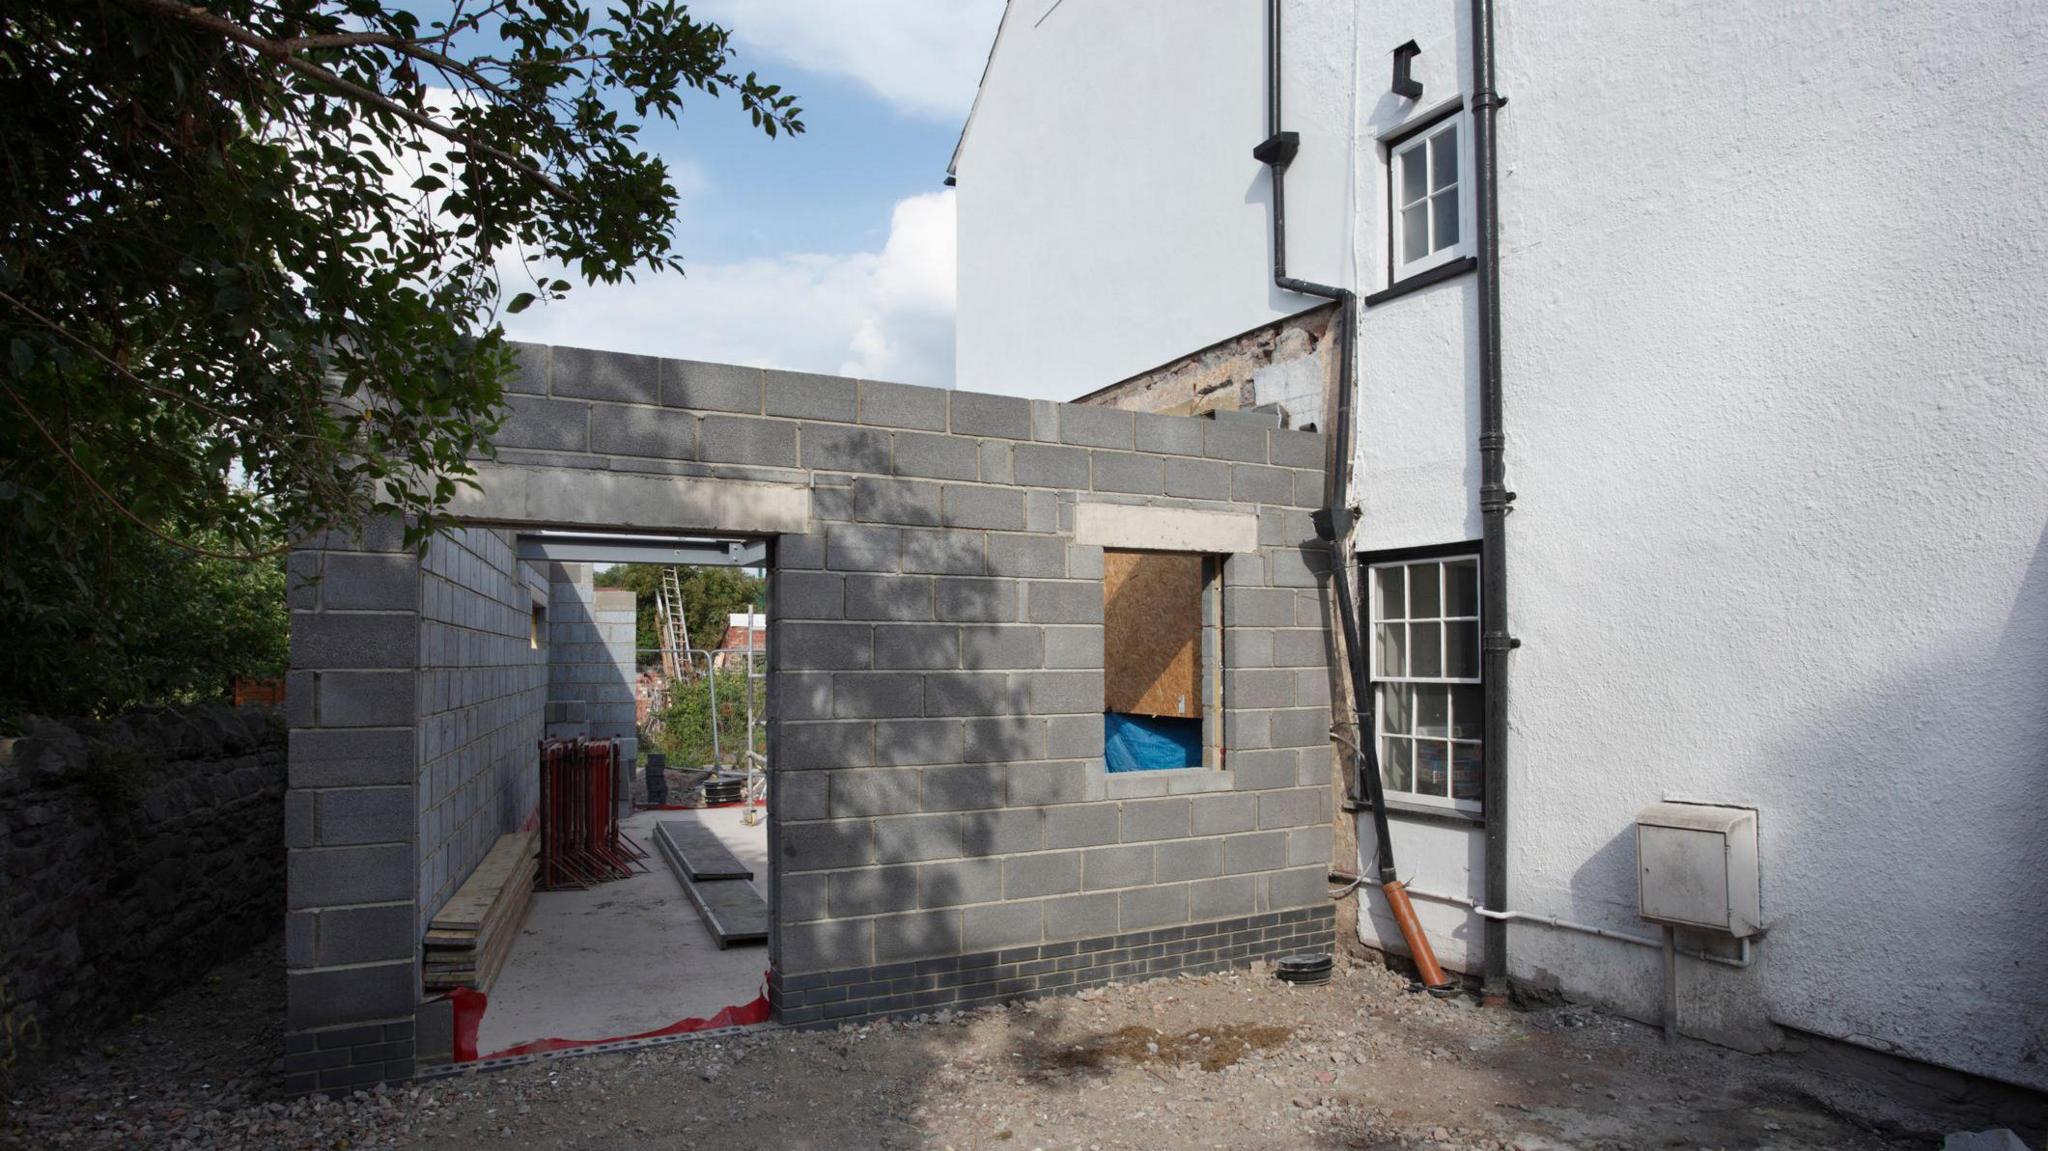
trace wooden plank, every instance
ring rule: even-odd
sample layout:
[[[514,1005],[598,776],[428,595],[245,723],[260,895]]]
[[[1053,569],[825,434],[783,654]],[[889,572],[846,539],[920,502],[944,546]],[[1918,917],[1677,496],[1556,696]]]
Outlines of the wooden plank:
[[[508,880],[499,900],[493,904],[482,923],[475,927],[443,927],[438,919],[429,927],[424,940],[431,947],[464,947],[475,946],[480,936],[488,933],[498,921],[509,915],[515,900],[503,897],[517,893],[520,907],[530,898],[538,870],[538,859],[526,861]]]
[[[1137,715],[1195,718],[1202,715],[1201,656],[1204,557],[1193,554],[1107,550],[1104,557],[1105,710]]]
[[[664,838],[679,857],[685,877],[698,880],[723,879],[751,879],[754,872],[737,858],[708,826],[694,819],[678,819],[657,822],[656,835]]]
[[[537,852],[538,831],[512,833],[501,837],[441,910],[432,918],[431,925],[441,929],[479,927],[492,906],[501,896],[511,875]]]

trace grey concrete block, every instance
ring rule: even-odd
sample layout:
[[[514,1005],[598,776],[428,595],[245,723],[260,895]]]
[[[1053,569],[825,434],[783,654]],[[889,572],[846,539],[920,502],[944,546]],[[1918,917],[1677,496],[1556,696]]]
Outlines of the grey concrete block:
[[[1025,492],[1026,530],[1035,533],[1046,533],[1071,530],[1071,505],[1066,510],[1064,520],[1057,493],[1045,490],[1033,490]]]
[[[874,641],[874,666],[877,670],[892,669],[951,669],[960,666],[957,629],[946,625],[884,624],[876,626]]]
[[[1252,749],[1261,749],[1269,747],[1270,711],[1250,709],[1231,709],[1225,713],[1225,745],[1237,753]],[[1240,778],[1237,786],[1244,787],[1244,780]]]
[[[1190,834],[1190,799],[1182,797],[1125,801],[1122,805],[1121,841],[1128,843],[1184,837]]]
[[[902,532],[902,570],[906,572],[957,575],[980,575],[985,573],[985,536],[981,532],[944,529],[940,530],[912,530]]]
[[[1194,418],[1143,413],[1135,413],[1136,446],[1138,450],[1169,455],[1198,456],[1202,454],[1202,422]]]
[[[986,483],[1007,484],[1012,482],[1011,454],[1012,446],[1004,441],[984,440],[977,443],[978,475],[981,481]]]
[[[774,570],[778,573],[794,570],[815,569],[823,567],[825,563],[825,540],[822,533],[814,530],[811,534],[784,534],[775,538],[773,552]]]
[[[925,702],[927,714],[935,716],[1004,716],[1017,712],[1019,702],[1011,693],[1008,675],[999,672],[930,673],[927,680]]]
[[[1248,464],[1239,464],[1232,467],[1232,499],[1236,502],[1270,504],[1286,504],[1291,500],[1293,492],[1291,474],[1284,469]]]
[[[1197,881],[1189,885],[1190,916],[1195,921],[1235,918],[1252,914],[1258,911],[1259,877],[1251,875],[1236,875]]]
[[[670,408],[756,414],[762,411],[762,370],[757,368],[665,358],[659,365],[661,403]]]
[[[956,719],[912,719],[877,721],[875,727],[875,758],[878,766],[891,766],[954,763],[963,762],[963,737],[960,721]]]
[[[1018,585],[1013,580],[999,579],[942,578],[938,581],[936,605],[937,617],[945,621],[969,623],[1008,623],[1018,619]]]
[[[1189,888],[1184,884],[1135,888],[1119,891],[1119,929],[1128,931],[1167,926],[1188,922]]]
[[[1221,874],[1221,841],[1213,838],[1164,841],[1155,847],[1155,863],[1156,877],[1159,882],[1179,881],[1212,877]]]
[[[287,970],[294,970],[315,966],[315,951],[317,944],[317,912],[311,911],[288,912],[285,921],[285,957]]]
[[[1327,503],[1326,480],[1322,471],[1292,470],[1293,494],[1290,504],[1298,508],[1314,508],[1323,506]]]
[[[869,668],[872,662],[873,628],[868,624],[795,621],[783,623],[777,638],[780,647],[776,665],[787,670],[848,670]]]
[[[316,805],[317,841],[322,847],[385,843],[410,843],[414,837],[417,811],[414,788],[405,786],[330,789],[319,792]]]
[[[1062,537],[996,533],[988,538],[987,568],[991,575],[1049,578],[1061,578],[1067,575],[1067,543]]]
[[[588,450],[589,404],[508,394],[505,419],[493,441],[499,448],[524,448],[580,452]]]
[[[924,704],[923,676],[913,673],[841,673],[834,676],[832,716],[836,718],[897,718],[922,715]]]
[[[1074,579],[1101,580],[1104,576],[1104,550],[1101,546],[1076,544],[1068,546],[1067,553],[1068,577]]]
[[[1227,628],[1254,628],[1293,627],[1295,618],[1294,594],[1286,589],[1226,586],[1224,591]]]
[[[1029,402],[1020,398],[959,391],[949,393],[951,429],[955,434],[1001,437],[1011,439],[1028,439],[1031,435],[1031,414]]]
[[[413,668],[417,662],[419,632],[416,615],[410,612],[365,614],[309,613],[294,613],[289,636],[290,657],[293,667],[306,669],[367,668]]]
[[[410,958],[402,962],[288,972],[286,982],[286,1028],[297,1030],[410,1017],[418,994],[419,978],[415,965]]]
[[[1256,797],[1249,794],[1220,793],[1192,797],[1191,830],[1194,835],[1215,835],[1252,830],[1256,822]],[[1237,755],[1232,755],[1231,770],[1235,773]]]
[[[829,883],[831,876],[839,873],[810,872],[780,876],[776,885],[776,918],[782,925],[823,919],[828,916]]]
[[[323,553],[305,548],[299,548],[290,553],[286,562],[286,609],[291,612],[314,611],[319,607],[322,588]],[[411,557],[391,556],[380,556],[371,558],[404,562]],[[376,605],[382,607],[402,608],[412,600],[399,603]],[[408,592],[417,597],[417,584],[408,581]],[[373,580],[369,582],[374,588],[377,582]]]
[[[1132,412],[1118,409],[1074,404],[1061,404],[1058,409],[1059,437],[1062,443],[1085,446],[1130,449],[1134,447]]]
[[[832,525],[827,531],[826,550],[826,566],[834,570],[851,571],[897,571],[901,563],[902,529],[889,527],[851,526]]]
[[[845,611],[850,620],[930,621],[933,617],[933,577],[899,575],[856,574],[845,577]]]
[[[807,422],[798,425],[802,466],[823,471],[842,472],[862,472],[884,474],[889,471],[892,454],[892,437],[888,432],[842,424]]]
[[[1060,404],[1050,400],[1031,400],[1032,434],[1033,439],[1038,441],[1053,442],[1058,440],[1058,429]]]
[[[1161,494],[1163,487],[1164,463],[1163,458],[1127,452],[1092,451],[1092,486],[1095,491],[1151,495]]]
[[[1296,549],[1272,549],[1268,553],[1272,584],[1277,587],[1311,588],[1319,586],[1328,575],[1329,563],[1327,551],[1320,547]]]
[[[1231,708],[1269,708],[1289,706],[1292,701],[1294,685],[1293,671],[1286,669],[1258,668],[1245,668],[1225,671],[1225,696]]]
[[[1287,831],[1262,831],[1224,837],[1224,873],[1229,874],[1278,869],[1286,865]]]
[[[1329,794],[1326,790],[1314,788],[1292,788],[1284,790],[1266,791],[1258,794],[1259,808],[1259,828],[1264,829],[1301,827],[1319,822],[1319,800]]]
[[[1269,747],[1305,747],[1325,745],[1328,741],[1328,729],[1332,718],[1327,708],[1293,708],[1272,711],[1269,723]]]
[[[419,606],[421,592],[419,562],[411,553],[387,554],[337,553],[326,554],[320,568],[324,575],[317,589],[323,605],[327,610],[414,610]],[[301,558],[318,559],[318,554],[294,553],[292,558],[295,574]]]
[[[1260,552],[1233,554],[1225,558],[1224,583],[1232,587],[1262,587],[1268,585],[1266,555]]]
[[[966,854],[973,856],[1007,855],[1019,852],[1037,850],[1041,845],[1042,813],[1034,808],[1013,808],[1004,810],[968,812],[961,817],[962,844]],[[1010,801],[1013,805],[1018,802],[1013,795]]]
[[[415,923],[418,910],[413,901],[365,907],[327,909],[319,913],[314,965],[325,966],[411,960],[418,941]]]
[[[1326,439],[1322,434],[1292,430],[1274,429],[1269,432],[1269,456],[1273,464],[1296,468],[1322,469],[1326,461]]]
[[[1043,629],[1029,626],[969,625],[959,628],[960,666],[970,669],[1028,669],[1042,666],[1044,659]],[[945,581],[940,589],[942,615],[945,610],[946,586],[954,581]],[[1009,615],[1015,615],[1013,606]]]
[[[794,467],[796,463],[796,425],[785,421],[722,415],[703,416],[699,432],[699,458],[707,462],[747,464],[778,467]]]
[[[1000,764],[969,764],[928,766],[923,770],[922,807],[924,811],[960,811],[998,808],[1004,806],[1006,777]]]
[[[1316,537],[1311,519],[1312,513],[1298,508],[1264,507],[1259,510],[1259,543],[1262,547],[1310,548],[1327,551],[1326,547]]]
[[[969,953],[1037,943],[1043,938],[1042,909],[1039,903],[1016,903],[1007,902],[973,906],[964,910],[962,946]]]
[[[323,727],[391,727],[411,724],[414,720],[415,702],[415,672],[409,671],[323,671],[318,678],[318,715]]]
[[[1298,670],[1295,674],[1295,691],[1294,702],[1297,707],[1311,707],[1328,710],[1331,705],[1336,688],[1331,681],[1331,673],[1325,668],[1309,668]]]
[[[995,764],[1039,760],[1045,757],[1045,720],[1033,717],[1001,716],[968,719],[964,725],[965,739],[963,758],[970,763],[990,763]]]
[[[1103,619],[1103,587],[1098,581],[1041,581],[1033,580],[1026,583],[1027,619],[1034,623],[1058,623],[1101,624]]]
[[[1045,811],[1044,846],[1049,849],[1090,847],[1118,843],[1119,822],[1117,805],[1111,804],[1074,804],[1050,807]]]
[[[316,846],[317,825],[315,815],[315,800],[320,793],[315,791],[293,788],[284,795],[284,832],[285,846],[289,848],[308,848]]]
[[[1229,465],[1221,461],[1192,459],[1181,457],[1168,457],[1164,463],[1164,493],[1175,497],[1214,500],[1228,500],[1231,493]]]
[[[947,429],[948,392],[941,389],[875,381],[860,381],[857,387],[858,403],[858,421],[863,424],[942,431]]]
[[[948,957],[959,954],[962,948],[961,912],[953,910],[934,910],[887,916],[875,921],[875,950],[877,963],[889,963],[928,958]]]
[[[590,434],[591,451],[610,454],[640,456],[676,460],[695,459],[697,417],[694,413],[651,407],[598,404],[591,409]]]
[[[1104,630],[1099,626],[1050,626],[1044,629],[1045,641],[1045,667],[1052,668],[1089,670],[1103,668],[1105,661]]]
[[[1103,674],[1096,671],[1079,670],[1071,671],[1012,672],[1010,688],[1017,701],[1017,709],[1021,714],[1050,715],[1082,713],[1099,716],[1103,709]]]
[[[775,605],[779,621],[795,621],[808,620],[835,621],[845,618],[844,584],[846,577],[837,573],[799,571],[776,572],[774,579]]]
[[[1288,843],[1287,861],[1289,866],[1303,866],[1328,865],[1332,863],[1332,852],[1333,830],[1327,823],[1321,826],[1300,828],[1290,832]]]
[[[908,480],[890,480],[861,477],[853,482],[853,506],[855,518],[864,522],[930,526],[941,523],[941,485]]]
[[[1009,767],[1008,795],[1010,804],[1016,806],[1071,803],[1080,802],[1090,798],[1091,766],[1087,761],[1011,763]]]
[[[772,370],[765,373],[764,411],[768,415],[854,424],[857,405],[857,381],[844,378]]]
[[[551,370],[551,346],[516,342],[507,342],[513,353],[513,371],[503,384],[506,392],[533,395],[544,395],[548,392]]]
[[[1292,868],[1263,876],[1266,890],[1266,908],[1271,912],[1295,907],[1318,906],[1327,901],[1327,862],[1312,867]]]
[[[1026,526],[1022,492],[1007,488],[947,484],[944,495],[944,521],[948,526],[1016,531],[1024,530]]]
[[[1021,855],[1008,858],[1004,864],[1004,899],[1015,900],[1072,893],[1080,891],[1081,871],[1081,854],[1078,850]]]
[[[914,866],[901,865],[834,872],[829,875],[828,912],[834,918],[856,917],[908,910],[916,907],[918,893],[917,870]]]
[[[1037,444],[1019,444],[1013,452],[1013,472],[1016,483],[1021,486],[1088,490],[1090,483],[1090,467],[1089,454],[1086,450]]]
[[[782,924],[778,934],[780,971],[791,975],[872,965],[873,956],[873,919],[829,920],[797,924]]]
[[[1112,935],[1118,930],[1118,896],[1113,892],[1058,897],[1042,901],[1046,940],[1076,939]]]
[[[1244,748],[1234,753],[1229,760],[1235,789],[1243,792],[1280,788],[1290,788],[1297,785],[1299,772],[1299,752],[1293,748],[1271,749]]]
[[[1245,628],[1229,627],[1224,631],[1224,668],[1246,669],[1272,666],[1276,632],[1266,628]]]
[[[896,816],[874,820],[875,861],[882,863],[898,863],[950,858],[963,855],[961,815],[946,813]]]
[[[294,910],[407,900],[414,897],[413,845],[409,842],[412,817],[408,814],[406,843],[296,850],[287,851],[287,907]]]
[[[821,771],[772,772],[769,776],[773,790],[770,803],[779,820],[797,821],[823,819],[829,815],[829,791],[830,773]]]
[[[553,351],[552,394],[557,397],[583,398],[652,405],[660,402],[659,362],[655,357],[616,352],[556,346]]]
[[[291,788],[299,789],[412,783],[415,777],[416,746],[412,727],[378,730],[292,730],[288,737],[288,775]]]
[[[1091,891],[1149,884],[1154,881],[1154,855],[1152,845],[1109,846],[1087,849],[1084,861],[1084,887]]]
[[[864,819],[811,823],[780,823],[778,842],[783,869],[788,872],[825,870],[863,866],[875,860],[873,825]]]
[[[920,907],[949,907],[994,901],[1001,898],[1002,861],[998,859],[960,859],[918,865]]]
[[[873,741],[875,727],[871,721],[845,721],[802,723],[784,721],[781,725],[778,739],[769,752],[778,771],[812,771],[871,766],[874,762]]]
[[[1303,628],[1271,631],[1272,664],[1277,667],[1326,669],[1330,656],[1331,639],[1320,629]]]
[[[980,448],[977,441],[960,437],[906,433],[895,436],[894,471],[897,475],[972,481],[980,476]]]
[[[1204,425],[1203,454],[1210,458],[1262,464],[1268,463],[1268,429],[1255,423],[1213,420]]]
[[[1105,730],[1102,715],[1085,713],[1050,717],[1045,720],[1047,740],[1046,757],[1054,759],[1097,759],[1104,754]]]

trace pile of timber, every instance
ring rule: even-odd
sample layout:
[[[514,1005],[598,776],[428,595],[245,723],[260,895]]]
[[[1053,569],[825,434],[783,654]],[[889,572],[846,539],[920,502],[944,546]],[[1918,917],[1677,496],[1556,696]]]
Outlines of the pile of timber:
[[[503,966],[518,935],[535,886],[539,831],[526,831],[503,835],[430,924],[425,939],[424,982],[429,991],[464,987],[487,992]]]

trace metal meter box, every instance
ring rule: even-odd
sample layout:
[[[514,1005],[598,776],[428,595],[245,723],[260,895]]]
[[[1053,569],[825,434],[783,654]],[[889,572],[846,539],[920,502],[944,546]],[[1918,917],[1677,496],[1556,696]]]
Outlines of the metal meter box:
[[[1643,918],[1670,925],[1720,932],[1739,939],[1756,934],[1761,928],[1756,811],[1750,809],[1679,803],[1658,803],[1643,810],[1637,817],[1639,911]]]

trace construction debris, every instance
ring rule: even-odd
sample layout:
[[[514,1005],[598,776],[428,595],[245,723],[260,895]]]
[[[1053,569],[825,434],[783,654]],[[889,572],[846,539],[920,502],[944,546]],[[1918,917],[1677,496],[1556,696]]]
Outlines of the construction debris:
[[[431,922],[425,937],[424,985],[433,991],[461,987],[488,992],[506,961],[530,903],[538,868],[536,831],[525,831],[502,835],[484,859]]]

